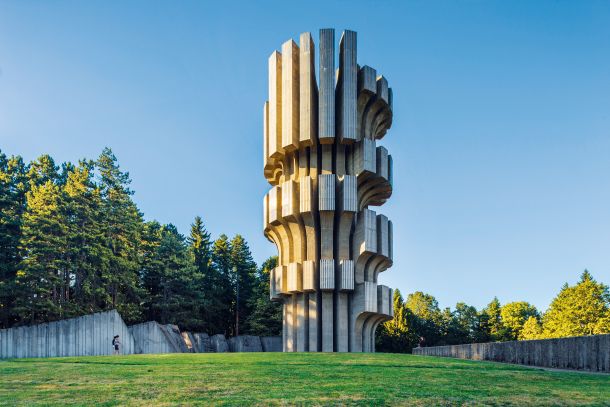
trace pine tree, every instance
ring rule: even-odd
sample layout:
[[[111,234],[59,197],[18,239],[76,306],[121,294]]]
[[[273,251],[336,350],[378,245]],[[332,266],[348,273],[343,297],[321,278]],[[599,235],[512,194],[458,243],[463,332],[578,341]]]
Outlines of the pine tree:
[[[65,184],[63,188],[65,202],[64,206],[67,232],[67,257],[69,272],[73,279],[73,313],[77,315],[96,312],[104,308],[104,305],[111,301],[102,280],[109,271],[106,264],[112,253],[105,244],[101,220],[102,216],[102,203],[100,191],[95,184],[93,177],[94,163],[90,161],[80,161],[77,167],[71,165],[64,165]]]
[[[232,281],[232,273],[231,245],[226,235],[222,234],[214,241],[212,252],[212,263],[218,277],[218,281],[212,303],[210,304],[211,309],[210,334],[222,333],[228,335],[235,320],[234,310],[229,306],[233,303],[234,295]]]
[[[131,199],[132,192],[129,187],[131,181],[128,173],[120,170],[116,157],[109,148],[105,148],[95,164],[99,175],[99,185],[102,201],[102,227],[106,246],[111,252],[103,278],[103,282],[109,294],[109,302],[105,304],[105,308],[116,308],[127,322],[137,321],[141,315],[140,303],[143,292],[139,283],[138,273],[139,267],[138,248],[141,238],[143,223],[141,214]]]
[[[19,242],[21,233],[23,213],[25,209],[25,199],[28,186],[26,175],[26,168],[21,157],[13,157],[7,158],[0,150],[0,328],[7,328],[17,321],[14,310],[16,275],[18,266],[22,258],[22,253],[19,247]]]
[[[594,280],[586,269],[582,274],[579,282],[574,286],[564,285],[549,307],[543,318],[544,337],[553,338],[610,333],[610,295],[607,286]]]
[[[235,321],[230,328],[230,332],[233,336],[239,334],[238,324],[241,320],[242,326],[249,317],[252,310],[251,298],[253,297],[257,270],[257,266],[253,259],[248,245],[244,238],[240,235],[236,235],[230,242],[231,252],[231,258],[230,279],[233,292],[233,297],[231,303],[231,310],[235,317]]]
[[[216,298],[221,294],[218,285],[220,281],[217,271],[213,266],[212,261],[212,257],[210,235],[204,226],[201,217],[197,216],[191,226],[191,231],[187,240],[190,259],[199,277],[200,285],[195,289],[201,293],[200,301],[197,312],[202,320],[202,326],[198,328],[206,333],[210,329],[214,318],[213,313],[217,311],[215,307],[217,304]]]
[[[36,323],[64,318],[64,310],[68,300],[69,283],[66,279],[67,266],[65,249],[67,245],[66,221],[63,216],[62,204],[60,189],[52,180],[48,180],[40,186],[33,184],[32,190],[27,193],[27,206],[24,215],[20,245],[24,255],[17,274],[16,282],[15,311],[21,321],[28,323]]]
[[[257,277],[252,297],[250,300],[250,305],[252,312],[248,318],[244,322],[243,332],[251,335],[268,336],[282,335],[282,303],[270,300],[269,285],[270,271],[277,266],[277,255],[267,259],[258,270]]]
[[[208,274],[211,264],[211,248],[210,233],[205,229],[201,216],[196,216],[193,224],[191,224],[191,230],[190,235],[188,238],[189,250],[193,264],[205,276],[208,281],[208,285],[214,282]]]
[[[27,177],[31,188],[35,186],[41,186],[50,181],[55,184],[61,184],[61,179],[58,172],[59,169],[56,165],[52,157],[46,154],[41,156],[30,164],[28,168]]]
[[[201,276],[189,260],[187,250],[183,236],[179,234],[175,226],[170,224],[157,229],[159,239],[154,263],[157,267],[148,273],[149,280],[156,283],[147,287],[149,292],[148,306],[150,310],[150,315],[156,320],[162,323],[172,323],[189,330],[195,329],[200,330],[203,324],[199,311],[199,307],[202,300],[200,288]]]
[[[497,297],[493,297],[495,298],[481,311],[485,315],[484,319],[487,325],[489,336],[492,341],[498,341],[509,340],[508,334],[508,330],[504,326],[502,322],[501,311],[502,306],[500,302]]]

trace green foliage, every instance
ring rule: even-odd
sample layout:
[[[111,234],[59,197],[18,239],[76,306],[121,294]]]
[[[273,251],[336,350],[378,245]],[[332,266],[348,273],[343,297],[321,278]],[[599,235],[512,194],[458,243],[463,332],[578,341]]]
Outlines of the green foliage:
[[[0,327],[48,321],[116,308],[129,324],[149,320],[177,324],[185,329],[203,332],[232,334],[236,333],[236,315],[241,319],[241,333],[263,330],[268,317],[268,334],[277,334],[282,306],[268,302],[268,273],[259,272],[245,240],[237,234],[231,241],[223,234],[213,243],[200,217],[196,217],[186,240],[173,225],[162,225],[155,221],[145,222],[132,197],[129,174],[121,169],[113,152],[106,148],[96,161],[83,160],[76,165],[67,162],[58,167],[50,156],[44,155],[27,165],[18,157],[8,157],[0,153]],[[248,321],[255,311],[255,322]]]
[[[27,207],[23,217],[21,244],[23,259],[19,266],[15,279],[16,292],[14,310],[19,319],[27,323],[38,323],[43,321],[57,319],[70,315],[69,308],[69,298],[70,276],[67,271],[66,257],[67,237],[67,224],[64,217],[60,188],[50,179],[39,185],[33,184],[31,189],[27,194]]]
[[[497,341],[506,340],[507,335],[507,331],[502,323],[501,312],[501,305],[497,297],[493,297],[495,298],[482,310],[482,319],[484,322],[487,331],[489,335],[490,340]]]
[[[393,299],[394,315],[393,319],[384,323],[379,329],[376,339],[376,349],[381,352],[404,353],[408,353],[414,347],[418,340],[412,326],[413,313],[406,307],[400,292],[397,288],[393,294]]]
[[[542,327],[540,322],[538,318],[534,316],[530,316],[525,322],[519,335],[519,340],[528,340],[539,339],[543,338],[542,331]]]
[[[235,316],[235,324],[231,324],[229,328],[229,334],[234,335],[246,333],[242,330],[238,330],[238,321],[241,320],[242,328],[247,317],[252,311],[252,300],[254,292],[257,275],[257,267],[253,259],[248,245],[241,235],[237,235],[230,241],[230,260],[231,264],[230,271],[230,279],[232,290],[231,311]]]
[[[259,269],[254,262],[248,244],[241,235],[229,239],[225,234],[213,241],[201,218],[196,216],[187,239],[171,224],[162,225],[155,221],[146,222],[133,200],[129,174],[121,169],[113,152],[107,147],[97,159],[57,165],[51,156],[44,155],[26,165],[20,157],[8,157],[0,151],[0,328],[54,320],[116,308],[128,323],[156,320],[163,323],[173,323],[192,331],[236,335],[238,319],[240,334],[277,335],[281,333],[282,303],[269,301],[269,272],[277,263],[277,257],[268,258]],[[405,301],[397,289],[394,293],[394,318],[380,326],[377,344],[379,351],[410,352],[413,346],[420,344],[427,346],[473,342],[514,340],[610,333],[610,295],[606,285],[596,282],[586,269],[576,286],[565,285],[542,317],[534,307],[525,301],[507,303],[503,307],[496,297],[481,311],[463,302],[441,310],[434,296],[418,291],[408,295]]]
[[[521,332],[525,323],[530,317],[539,318],[539,314],[536,308],[527,302],[523,301],[513,302],[505,304],[501,309],[502,324],[508,331],[505,336],[507,340],[516,340],[521,336]]]
[[[252,312],[246,322],[244,328],[245,331],[252,335],[267,336],[276,336],[282,334],[282,303],[270,300],[269,283],[270,275],[270,271],[277,266],[278,256],[272,256],[266,260],[258,271],[256,282],[252,296],[250,300],[250,305]]]
[[[26,167],[21,157],[13,157],[7,158],[0,150],[0,328],[10,326],[18,319],[14,312],[15,288],[17,269],[22,257],[22,253],[19,243],[21,234],[22,220],[25,204],[27,185]]]
[[[597,334],[610,333],[610,296],[607,286],[594,280],[590,273],[586,269],[581,276],[580,281],[574,286],[564,285],[549,307],[543,318],[544,337],[551,338]]]

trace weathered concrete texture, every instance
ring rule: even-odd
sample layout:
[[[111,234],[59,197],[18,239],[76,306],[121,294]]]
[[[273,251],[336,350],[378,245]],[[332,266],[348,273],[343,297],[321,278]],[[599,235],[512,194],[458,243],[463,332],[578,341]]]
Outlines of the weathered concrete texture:
[[[194,352],[201,353],[206,353],[213,352],[211,343],[208,334],[204,333],[192,333],[193,341],[193,346]]]
[[[291,39],[282,45],[281,53],[274,51],[269,58],[269,99],[264,106],[263,131],[264,175],[272,187],[263,200],[264,235],[278,248],[278,265],[270,274],[270,299],[283,303],[283,350],[287,351],[374,352],[374,334],[379,324],[392,317],[392,309],[385,297],[393,297],[390,289],[382,288],[379,302],[377,292],[379,274],[392,266],[392,223],[388,218],[368,208],[383,205],[392,194],[392,158],[384,146],[377,146],[377,141],[384,137],[392,123],[392,93],[385,78],[368,66],[359,67],[357,63],[357,34],[346,30],[339,41],[339,65],[335,64],[335,34],[333,29],[322,29],[319,34],[319,88],[315,72],[316,47],[310,33],[300,34],[300,47]]]
[[[260,339],[262,347],[262,351],[265,352],[282,352],[282,337],[276,336],[272,337],[260,337]]]
[[[176,352],[186,353],[191,351],[188,346],[180,332],[178,326],[171,324],[165,325],[159,325],[162,332],[168,341],[175,350],[176,348]]]
[[[418,348],[413,349],[413,354],[429,356],[451,357],[464,359],[483,360],[553,368],[581,370],[610,373],[610,335],[595,335],[588,336],[552,339],[468,344]]]
[[[222,334],[216,334],[211,337],[210,340],[212,351],[213,352],[220,353],[229,352],[229,346],[227,341],[224,335]]]
[[[35,325],[0,330],[0,358],[25,358],[48,357],[109,355],[113,353],[112,340],[115,334],[120,336],[122,354],[131,354],[135,352],[134,338],[116,310],[108,311],[65,320]]]
[[[154,321],[152,321],[134,325],[129,327],[135,341],[136,347],[135,353],[153,354],[168,353],[177,353],[182,352],[178,343],[176,343],[175,338],[169,339],[166,330],[163,326]]]
[[[228,340],[229,348],[229,352],[261,352],[263,351],[260,337],[247,335],[243,335],[241,336],[233,337]]]

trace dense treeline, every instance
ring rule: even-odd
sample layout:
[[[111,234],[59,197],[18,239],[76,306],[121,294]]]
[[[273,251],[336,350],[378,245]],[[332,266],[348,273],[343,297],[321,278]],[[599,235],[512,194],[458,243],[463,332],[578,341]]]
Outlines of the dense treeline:
[[[156,320],[162,323],[174,323],[187,330],[233,335],[237,333],[237,316],[240,334],[281,335],[281,304],[269,301],[269,272],[278,261],[274,256],[257,268],[246,241],[239,234],[231,239],[224,235],[212,240],[200,217],[196,217],[187,236],[181,235],[174,225],[145,220],[132,199],[129,174],[121,170],[111,150],[106,148],[96,161],[86,160],[58,165],[47,154],[27,164],[18,156],[7,157],[0,150],[0,328],[50,321],[116,308],[128,323]],[[501,304],[496,297],[481,311],[460,301],[453,309],[440,309],[434,296],[420,292],[409,294],[405,300],[397,289],[394,294],[395,318],[381,326],[377,334],[377,348],[382,351],[409,352],[414,346],[545,338],[610,333],[610,296],[607,286],[594,280],[586,270],[575,286],[565,285],[544,314],[525,301]]]
[[[570,286],[566,283],[554,299],[546,312],[542,313],[526,301],[512,302],[502,305],[496,297],[483,309],[479,310],[462,302],[457,303],[454,310],[447,308],[441,310],[435,298],[431,295],[420,292],[409,294],[405,300],[398,289],[394,293],[394,318],[381,326],[377,333],[377,349],[381,351],[396,352],[410,352],[414,346],[432,346],[479,342],[538,339],[610,333],[610,295],[607,286],[594,280],[590,273],[585,270],[576,285]]]
[[[156,320],[163,323],[174,323],[188,330],[235,335],[239,316],[239,332],[263,335],[275,335],[281,333],[281,307],[268,300],[268,270],[275,265],[271,258],[259,269],[254,262],[247,243],[239,234],[231,239],[223,234],[213,242],[200,217],[196,217],[186,238],[173,226],[145,220],[132,199],[129,174],[121,170],[111,150],[106,148],[96,161],[82,160],[76,164],[64,163],[59,166],[47,154],[27,164],[18,156],[7,157],[0,150],[0,328],[49,321],[116,308],[128,323]]]

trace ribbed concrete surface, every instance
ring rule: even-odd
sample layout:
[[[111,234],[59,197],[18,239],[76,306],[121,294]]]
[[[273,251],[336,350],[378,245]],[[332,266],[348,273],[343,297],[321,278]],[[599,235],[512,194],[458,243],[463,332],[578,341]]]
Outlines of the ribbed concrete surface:
[[[26,358],[49,357],[109,355],[113,353],[112,342],[114,335],[120,336],[122,354],[131,354],[135,352],[134,340],[129,330],[116,310],[112,310],[80,317],[42,324],[0,330],[0,358]]]
[[[483,360],[552,368],[582,370],[598,372],[610,372],[610,335],[594,335],[588,336],[553,339],[468,344],[418,348],[413,349],[413,354],[429,356],[451,357],[464,359]]]

